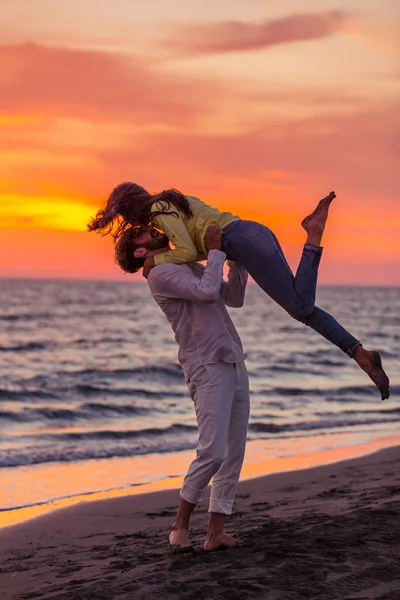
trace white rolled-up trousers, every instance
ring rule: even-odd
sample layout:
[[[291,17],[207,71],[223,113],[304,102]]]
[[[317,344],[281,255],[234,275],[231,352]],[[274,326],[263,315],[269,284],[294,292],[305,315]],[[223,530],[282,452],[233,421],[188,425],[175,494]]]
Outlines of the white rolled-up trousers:
[[[212,478],[212,483],[209,506],[209,512],[231,515],[245,452],[250,403],[249,398],[249,383],[247,371],[244,362],[230,363],[219,361],[199,366],[187,382],[189,390],[196,412],[199,435],[196,457],[190,465],[180,493],[181,497],[189,503],[196,504],[202,501],[206,489]]]

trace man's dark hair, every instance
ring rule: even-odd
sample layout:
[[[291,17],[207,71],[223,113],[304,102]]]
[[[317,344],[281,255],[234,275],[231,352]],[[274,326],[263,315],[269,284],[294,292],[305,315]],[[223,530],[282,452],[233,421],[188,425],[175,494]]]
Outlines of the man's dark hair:
[[[140,232],[140,227],[131,227],[125,230],[123,234],[119,238],[115,246],[115,261],[125,273],[135,273],[144,266],[145,257],[134,257],[134,251],[136,247],[136,237]]]

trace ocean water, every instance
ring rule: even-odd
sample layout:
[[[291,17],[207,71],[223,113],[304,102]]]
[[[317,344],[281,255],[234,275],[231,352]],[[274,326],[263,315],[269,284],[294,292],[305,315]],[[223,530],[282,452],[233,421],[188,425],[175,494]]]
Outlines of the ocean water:
[[[79,282],[4,280],[0,284],[0,482],[0,509],[4,510],[50,500],[58,496],[100,491],[112,485],[134,485],[177,474],[171,471],[171,458],[195,448],[197,431],[192,403],[188,395],[182,371],[177,362],[177,347],[170,326],[151,296],[145,282]],[[320,287],[316,303],[332,314],[369,348],[379,349],[392,383],[392,398],[383,403],[368,377],[344,354],[308,328],[295,321],[263,294],[256,285],[249,285],[244,308],[230,310],[248,356],[252,408],[248,435],[250,447],[256,441],[260,458],[279,456],[306,448],[314,451],[386,436],[400,436],[400,288]],[[108,482],[105,477],[80,477],[79,483],[62,468],[92,465],[92,472],[100,472],[107,464]],[[121,480],[121,465],[133,460],[136,468]],[[55,472],[65,474],[55,491],[53,485]],[[185,472],[180,464],[178,474]],[[118,481],[112,479],[118,471]]]

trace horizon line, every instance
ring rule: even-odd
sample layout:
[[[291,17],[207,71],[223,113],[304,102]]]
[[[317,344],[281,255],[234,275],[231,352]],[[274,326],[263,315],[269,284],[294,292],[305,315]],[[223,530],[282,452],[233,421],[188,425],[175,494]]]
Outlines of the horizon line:
[[[25,276],[21,277],[5,276],[0,275],[0,281],[38,282],[49,283],[54,282],[61,283],[65,282],[84,283],[138,283],[143,284],[147,283],[143,279],[128,273],[127,278],[131,275],[131,279],[124,280],[123,278],[88,278],[66,277],[59,278],[55,277],[34,277]],[[316,288],[327,287],[363,288],[371,288],[400,289],[400,284],[364,283],[351,284],[347,283],[319,283]],[[250,285],[258,285],[251,278],[249,281]]]

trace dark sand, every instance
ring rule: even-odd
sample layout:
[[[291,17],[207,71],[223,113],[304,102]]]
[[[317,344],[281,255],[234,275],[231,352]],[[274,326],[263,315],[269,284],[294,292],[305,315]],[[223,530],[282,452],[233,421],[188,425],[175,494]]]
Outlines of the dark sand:
[[[195,554],[172,557],[169,551],[167,537],[174,517],[178,490],[85,503],[0,531],[0,600],[56,599],[69,600],[155,600],[167,598],[179,600],[238,600],[260,598],[267,600],[400,600],[400,446],[358,459],[306,470],[269,476],[242,482],[239,488],[235,515],[229,520],[227,530],[244,541],[241,547],[211,554],[202,552],[207,515],[205,506],[198,509],[193,520],[192,539],[196,549]]]

